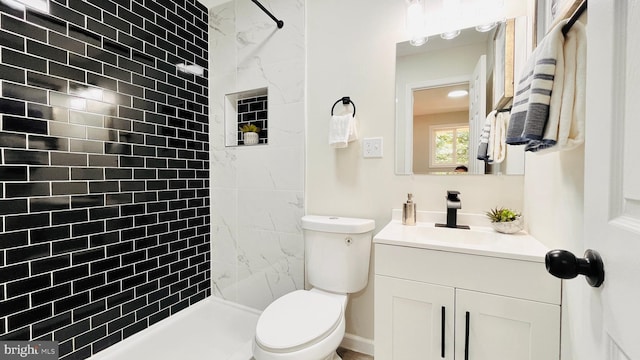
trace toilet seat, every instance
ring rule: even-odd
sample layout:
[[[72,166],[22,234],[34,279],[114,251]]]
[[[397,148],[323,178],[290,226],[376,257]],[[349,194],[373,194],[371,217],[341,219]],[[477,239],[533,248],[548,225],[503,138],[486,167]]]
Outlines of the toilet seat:
[[[306,348],[321,341],[334,331],[340,324],[343,317],[343,308],[341,303],[335,298],[312,291],[297,290],[278,299],[269,305],[260,316],[256,328],[256,344],[267,351],[276,353],[291,352]]]

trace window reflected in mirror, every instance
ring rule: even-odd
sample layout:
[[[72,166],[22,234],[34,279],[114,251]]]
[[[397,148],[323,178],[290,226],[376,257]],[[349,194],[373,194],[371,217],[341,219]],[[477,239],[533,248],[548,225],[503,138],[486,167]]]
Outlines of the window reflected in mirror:
[[[468,83],[445,86],[414,90],[413,95],[413,173],[448,174],[456,173],[455,169],[461,166],[469,167],[469,148],[470,144],[469,127],[469,112]]]
[[[469,133],[469,125],[458,124],[454,126],[437,126],[432,128],[430,139],[431,145],[433,150],[430,157],[430,165],[433,167],[448,167],[454,170],[458,165],[468,165]]]

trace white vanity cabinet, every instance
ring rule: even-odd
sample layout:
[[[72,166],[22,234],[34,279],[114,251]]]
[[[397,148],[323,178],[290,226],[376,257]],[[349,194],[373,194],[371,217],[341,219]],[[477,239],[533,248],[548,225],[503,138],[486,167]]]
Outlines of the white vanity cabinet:
[[[492,256],[478,252],[467,253],[460,249],[454,251],[394,245],[392,241],[377,238],[375,246],[375,360],[416,360],[420,359],[471,360],[558,360],[560,351],[560,308],[561,282],[546,273],[543,258],[503,254]]]

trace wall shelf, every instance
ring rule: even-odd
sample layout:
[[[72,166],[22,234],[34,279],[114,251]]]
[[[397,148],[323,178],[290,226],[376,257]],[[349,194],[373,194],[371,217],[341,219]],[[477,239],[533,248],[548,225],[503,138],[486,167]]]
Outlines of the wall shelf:
[[[225,95],[225,145],[229,147],[232,146],[245,146],[242,133],[239,129],[244,125],[252,124],[260,128],[258,145],[264,145],[268,143],[268,88],[259,88]]]

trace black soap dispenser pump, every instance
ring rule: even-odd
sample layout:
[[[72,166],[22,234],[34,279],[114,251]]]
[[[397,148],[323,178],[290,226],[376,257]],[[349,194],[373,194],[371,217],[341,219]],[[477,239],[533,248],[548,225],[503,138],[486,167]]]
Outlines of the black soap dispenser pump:
[[[410,194],[409,192],[407,201],[403,204],[402,223],[404,225],[415,225],[416,221],[416,205],[413,201],[411,192]]]

